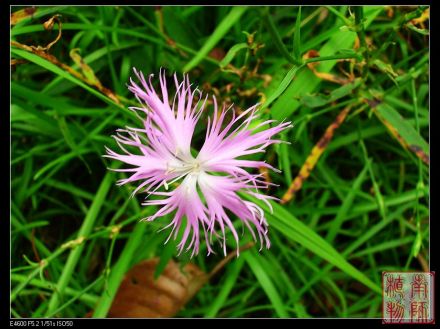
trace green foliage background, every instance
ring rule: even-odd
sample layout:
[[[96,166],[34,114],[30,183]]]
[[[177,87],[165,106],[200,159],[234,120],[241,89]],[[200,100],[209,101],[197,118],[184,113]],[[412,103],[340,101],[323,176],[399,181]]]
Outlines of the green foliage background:
[[[134,186],[116,187],[115,182],[122,175],[106,170],[116,165],[103,158],[105,145],[116,148],[111,136],[117,128],[140,124],[127,108],[137,103],[126,87],[133,65],[147,75],[165,67],[168,76],[189,72],[191,81],[220,101],[244,109],[258,102],[262,103],[263,118],[292,121],[296,126],[280,137],[291,144],[273,146],[262,157],[283,171],[269,175],[278,186],[267,192],[279,198],[283,196],[313,148],[342,109],[350,107],[350,111],[294,200],[286,204],[274,204],[273,215],[265,208],[270,226],[271,249],[259,252],[256,246],[233,260],[180,311],[177,317],[381,317],[381,271],[426,269],[429,258],[429,166],[407,147],[415,145],[428,157],[429,110],[428,106],[429,78],[428,21],[420,18],[426,7],[303,7],[300,14],[299,7],[64,7],[38,7],[35,13],[11,27],[12,40],[26,46],[45,46],[55,39],[59,26],[55,23],[52,31],[44,31],[43,23],[56,14],[61,14],[62,36],[47,53],[81,73],[80,69],[69,55],[74,48],[103,85],[120,97],[119,103],[68,71],[15,44],[11,48],[11,58],[26,61],[12,66],[11,109],[12,140],[11,261],[11,316],[16,317],[84,317],[91,309],[95,317],[105,317],[124,273],[139,261],[158,256],[163,266],[175,253],[175,243],[162,246],[168,234],[156,232],[167,222],[166,218],[150,223],[138,221],[155,211],[154,207],[140,207],[142,196],[128,198]],[[316,70],[357,83],[341,85],[316,76],[303,62],[312,49],[320,59]],[[208,257],[203,246],[200,254],[191,261],[208,272],[223,258],[222,253]],[[195,145],[203,139],[205,117],[198,128]],[[390,129],[408,144],[404,146],[390,133]],[[188,255],[182,255],[177,260],[188,263]],[[250,238],[246,232],[243,236],[243,244]],[[12,13],[24,8],[12,6]]]

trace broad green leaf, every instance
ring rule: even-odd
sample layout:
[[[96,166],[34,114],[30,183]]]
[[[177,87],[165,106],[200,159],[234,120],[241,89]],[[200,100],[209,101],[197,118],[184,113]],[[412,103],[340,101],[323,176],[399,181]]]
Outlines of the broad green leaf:
[[[284,78],[279,85],[272,93],[262,105],[262,109],[266,108],[282,94],[286,89],[292,81],[298,72],[303,66],[301,66],[293,65],[293,66],[287,73]]]
[[[330,103],[343,97],[348,95],[355,89],[359,86],[362,80],[359,78],[354,81],[338,88],[333,90],[328,96],[320,94],[314,95],[306,95],[301,98],[301,103],[308,107],[313,108],[319,107]]]

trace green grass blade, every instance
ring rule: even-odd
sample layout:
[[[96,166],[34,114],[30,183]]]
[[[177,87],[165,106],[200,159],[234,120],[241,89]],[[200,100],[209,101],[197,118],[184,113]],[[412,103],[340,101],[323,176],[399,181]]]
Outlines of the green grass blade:
[[[297,76],[294,83],[292,83],[271,107],[271,114],[274,119],[281,120],[289,116],[297,110],[300,105],[299,98],[308,93],[312,93],[322,81],[314,75],[310,70],[302,70]],[[338,50],[351,48],[356,38],[356,32],[340,31],[335,32],[323,47],[319,51],[320,56],[330,56],[335,54]],[[368,7],[364,14],[370,19],[372,19],[378,15],[384,8]],[[320,63],[319,72],[329,72],[337,62],[335,61],[328,61]],[[369,22],[367,18],[366,27]]]
[[[99,188],[81,227],[78,232],[77,238],[80,239],[84,238],[89,235],[99,214],[101,207],[114,180],[114,172],[108,172],[103,179]],[[56,291],[52,296],[49,302],[49,305],[46,314],[50,314],[59,307],[60,300],[64,293],[64,290],[68,284],[72,277],[73,272],[80,258],[85,245],[81,243],[73,248],[70,253],[65,266],[56,286]]]
[[[345,198],[335,218],[332,222],[327,234],[326,239],[329,243],[332,243],[338,232],[344,220],[353,203],[356,194],[360,189],[361,185],[365,179],[368,172],[368,165],[371,161],[367,159],[367,163],[352,185],[352,188]]]
[[[140,222],[136,225],[116,263],[111,270],[107,283],[106,288],[103,292],[94,310],[93,317],[98,318],[106,317],[121,282],[125,274],[129,269],[135,251],[142,242],[142,240],[146,227],[145,223]]]
[[[242,194],[244,197],[260,205],[266,213],[269,220],[269,224],[288,238],[299,243],[317,255],[340,269],[349,275],[362,283],[374,291],[380,294],[382,289],[374,283],[365,275],[348,262],[345,257],[335,250],[329,243],[286,210],[281,206],[271,201],[274,210],[272,215],[270,213],[270,209],[262,202],[254,197]]]
[[[201,48],[197,53],[183,68],[183,72],[188,72],[200,63],[223,37],[226,35],[233,25],[237,22],[247,9],[247,7],[237,7],[232,8],[228,15],[224,17],[222,21],[218,24],[215,30],[211,36],[207,40]]]
[[[412,152],[413,152],[425,162],[429,163],[429,145],[417,132],[414,127],[410,124],[393,108],[385,103],[381,103],[375,108],[374,112],[391,133],[400,143],[404,148]]]
[[[66,79],[81,87],[90,93],[94,95],[103,101],[110,105],[113,105],[119,108],[125,109],[124,107],[116,103],[112,100],[89,86],[71,75],[60,68],[54,64],[36,55],[23,50],[18,49],[14,48],[11,48],[11,53],[36,64]]]
[[[240,257],[233,262],[233,263],[229,265],[224,276],[224,281],[222,285],[222,288],[219,293],[209,307],[207,311],[204,316],[204,317],[208,318],[212,318],[216,317],[218,313],[226,301],[226,300],[230,294],[234,287],[244,264],[244,257]]]
[[[301,58],[301,6],[299,6],[298,11],[298,13],[296,19],[295,30],[293,44],[293,52],[295,60],[297,63],[301,63],[302,59]]]
[[[280,96],[287,89],[298,72],[303,66],[301,66],[293,65],[291,69],[289,70],[280,84],[272,93],[262,105],[262,109],[266,108]]]
[[[248,265],[252,270],[264,291],[265,291],[268,297],[271,301],[274,308],[278,316],[282,318],[288,318],[289,315],[284,306],[284,304],[279,294],[266,271],[268,270],[263,267],[260,261],[259,256],[249,252],[244,254],[240,257],[244,257]]]

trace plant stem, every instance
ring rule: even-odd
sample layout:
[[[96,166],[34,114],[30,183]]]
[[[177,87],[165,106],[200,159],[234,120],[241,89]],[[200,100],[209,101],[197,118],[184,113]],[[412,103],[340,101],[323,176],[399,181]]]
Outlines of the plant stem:
[[[146,224],[141,222],[136,225],[127,242],[117,262],[111,271],[107,284],[107,289],[103,293],[93,314],[93,318],[101,318],[106,317],[111,306],[120,284],[131,263],[134,252],[142,241],[143,234],[146,228]]]
[[[364,81],[366,81],[368,77],[369,65],[369,52],[368,45],[367,45],[365,32],[363,22],[364,17],[363,12],[363,6],[356,6],[354,7],[355,15],[355,22],[357,29],[358,39],[359,37],[361,47],[364,48],[364,56],[366,64],[366,67],[363,69],[362,74]]]
[[[72,298],[57,309],[51,313],[46,316],[48,317],[52,317],[58,313],[71,304],[78,299],[79,299],[88,291],[105,278],[103,277],[105,276],[101,275],[94,281],[81,291],[75,294]]]
[[[305,61],[305,64],[308,64],[314,62],[319,62],[331,60],[339,60],[344,59],[359,58],[359,55],[357,54],[343,54],[339,55],[332,55],[328,56],[316,57],[310,58]]]
[[[25,275],[19,274],[11,274],[11,281],[21,282],[26,281],[32,286],[44,289],[52,289],[54,285],[52,282],[46,281],[42,281],[36,278],[29,281]],[[84,290],[83,293],[69,287],[66,287],[65,291],[66,295],[75,296],[80,293],[82,294],[78,298],[78,299],[90,306],[93,306],[97,301],[97,296],[91,294],[87,294]]]
[[[280,36],[270,15],[268,10],[267,8],[264,12],[265,23],[268,29],[268,31],[271,35],[276,46],[280,52],[288,61],[289,62],[296,65],[301,65],[302,63],[294,58],[289,52],[282,41],[281,36]]]
[[[55,258],[64,252],[65,248],[60,248],[52,254],[46,259],[42,260],[38,266],[16,287],[12,290],[10,297],[10,302],[14,301],[21,290],[25,288],[30,281],[36,276],[49,264],[51,260]]]

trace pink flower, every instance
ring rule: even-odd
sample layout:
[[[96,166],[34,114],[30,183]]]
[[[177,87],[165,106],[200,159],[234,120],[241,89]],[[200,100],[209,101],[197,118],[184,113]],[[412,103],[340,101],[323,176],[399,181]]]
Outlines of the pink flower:
[[[145,220],[152,221],[159,217],[174,213],[173,220],[164,228],[171,228],[171,233],[167,240],[173,235],[175,240],[178,233],[184,225],[183,237],[178,245],[179,255],[184,249],[193,251],[191,257],[199,252],[201,228],[203,230],[209,256],[213,251],[211,246],[213,235],[219,240],[226,256],[226,229],[231,231],[237,245],[239,238],[230,215],[236,216],[249,230],[256,241],[256,231],[262,248],[264,244],[269,248],[268,225],[263,210],[254,203],[241,199],[237,192],[248,193],[264,201],[270,206],[268,200],[277,198],[257,193],[259,188],[267,188],[269,184],[262,179],[261,174],[251,174],[243,168],[256,169],[262,167],[277,170],[265,162],[240,159],[244,156],[263,152],[268,145],[282,142],[271,138],[278,133],[291,126],[289,121],[270,127],[274,120],[267,120],[251,128],[251,123],[258,117],[256,105],[237,115],[232,107],[219,109],[213,95],[214,115],[208,119],[204,144],[195,157],[190,150],[195,128],[204,109],[207,97],[203,99],[201,91],[196,88],[192,88],[187,74],[180,83],[175,73],[174,78],[177,91],[170,104],[164,71],[160,75],[161,97],[154,89],[151,81],[154,75],[150,74],[148,82],[141,73],[133,69],[141,85],[137,85],[131,78],[129,88],[143,106],[130,108],[136,113],[140,112],[144,115],[142,128],[119,129],[114,137],[124,154],[119,154],[107,148],[107,157],[121,161],[133,167],[117,171],[132,172],[130,177],[118,181],[119,185],[140,181],[133,194],[141,190],[161,198],[147,201],[142,205],[155,205],[160,207],[156,213]],[[136,148],[140,154],[132,154],[126,147]],[[233,115],[230,121],[224,119],[229,111]],[[174,190],[170,188],[175,183],[179,184]]]

